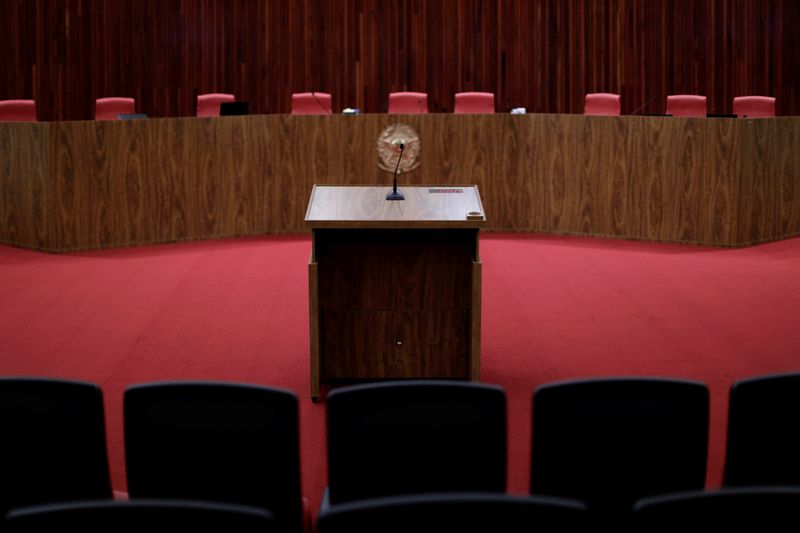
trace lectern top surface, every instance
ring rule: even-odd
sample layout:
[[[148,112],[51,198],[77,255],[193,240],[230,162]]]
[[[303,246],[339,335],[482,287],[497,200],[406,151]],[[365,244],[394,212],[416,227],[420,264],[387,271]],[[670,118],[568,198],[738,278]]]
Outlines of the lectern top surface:
[[[327,186],[315,185],[312,191],[305,219],[307,227],[312,228],[433,228],[437,227],[468,228],[479,228],[485,225],[486,219],[477,186],[405,186],[397,188],[406,198],[401,201],[389,201],[385,198],[391,187],[384,186]]]

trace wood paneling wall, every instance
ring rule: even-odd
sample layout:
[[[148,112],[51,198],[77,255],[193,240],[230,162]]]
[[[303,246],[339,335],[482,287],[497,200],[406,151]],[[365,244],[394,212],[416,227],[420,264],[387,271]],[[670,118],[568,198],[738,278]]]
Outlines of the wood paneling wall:
[[[0,241],[52,252],[243,235],[306,231],[304,216],[313,184],[391,185],[391,175],[377,168],[376,140],[382,130],[400,119],[420,132],[421,167],[401,176],[399,185],[478,185],[490,230],[541,232],[719,245],[740,246],[800,235],[800,116],[753,120],[657,117],[590,117],[560,114],[510,115],[470,115],[436,114],[397,117],[383,114],[310,116],[272,115],[199,119],[181,118],[102,122],[85,121],[38,124],[0,123],[0,141],[11,150],[0,150]]]
[[[197,93],[230,92],[250,103],[255,113],[287,113],[292,92],[314,90],[332,93],[334,108],[357,107],[366,112],[386,112],[388,92],[402,90],[428,91],[431,112],[451,111],[456,91],[494,91],[500,112],[519,106],[543,113],[581,113],[584,93],[604,91],[621,93],[623,113],[663,113],[667,94],[690,93],[708,95],[710,112],[731,112],[734,95],[759,94],[776,96],[779,115],[800,115],[800,2],[794,0],[141,0],[0,0],[0,49],[3,53],[0,98],[36,98],[41,120],[91,119],[95,97],[134,96],[139,110],[156,117],[193,115]]]

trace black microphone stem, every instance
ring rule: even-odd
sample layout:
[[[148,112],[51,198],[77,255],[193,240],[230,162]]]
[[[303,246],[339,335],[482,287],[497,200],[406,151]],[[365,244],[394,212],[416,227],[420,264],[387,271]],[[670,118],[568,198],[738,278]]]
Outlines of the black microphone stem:
[[[399,145],[400,149],[400,153],[394,172],[393,189],[393,193],[396,194],[397,192],[397,174],[402,156],[404,148],[404,144],[400,143]]]
[[[311,94],[312,96],[323,112],[328,113],[328,109],[325,106],[317,97],[314,91],[312,91]]]
[[[404,200],[404,197],[402,193],[398,192],[397,187],[397,175],[399,167],[400,162],[402,158],[404,147],[404,143],[399,143],[400,152],[394,173],[393,186],[393,190],[388,193],[385,200]]]
[[[656,97],[654,96],[651,98],[644,104],[635,110],[631,115],[635,115],[649,105]]]

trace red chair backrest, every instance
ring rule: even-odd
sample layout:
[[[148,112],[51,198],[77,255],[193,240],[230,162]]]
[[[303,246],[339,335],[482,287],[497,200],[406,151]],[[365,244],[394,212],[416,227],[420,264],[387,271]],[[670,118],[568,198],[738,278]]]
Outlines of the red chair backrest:
[[[389,94],[389,99],[388,114],[424,114],[428,112],[427,97],[427,93],[415,92],[395,92]]]
[[[296,115],[309,115],[332,114],[332,98],[330,94],[318,92],[308,92],[304,93],[293,93],[292,100],[291,114]]]
[[[19,122],[37,122],[35,100],[2,100],[0,103],[0,121]]]
[[[231,94],[219,93],[209,93],[207,94],[202,94],[197,96],[197,117],[215,117],[220,115],[220,105],[224,102],[235,102],[235,96]]]
[[[733,103],[733,109],[734,113],[741,118],[758,118],[775,117],[775,104],[776,100],[774,97],[758,96],[743,96],[739,97],[735,97]]]
[[[617,116],[621,114],[621,99],[620,95],[611,93],[590,93],[585,95],[585,102],[584,115],[598,115]]]
[[[667,105],[666,114],[674,116],[691,117],[704,117],[707,115],[706,106],[706,97],[699,95],[669,95],[667,98]]]
[[[495,113],[494,94],[485,92],[464,92],[455,94],[455,102],[454,113],[459,114],[490,114]]]
[[[106,120],[119,120],[118,114],[135,114],[135,99],[122,97],[108,97],[106,98],[100,98],[96,100],[95,115],[95,120],[101,121]]]

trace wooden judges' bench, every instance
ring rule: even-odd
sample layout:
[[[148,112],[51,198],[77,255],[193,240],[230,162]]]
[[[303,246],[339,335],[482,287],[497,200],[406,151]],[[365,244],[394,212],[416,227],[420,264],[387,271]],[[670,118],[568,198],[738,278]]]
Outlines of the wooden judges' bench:
[[[112,122],[0,123],[0,242],[53,252],[231,236],[305,231],[304,213],[313,184],[389,184],[391,177],[376,167],[376,138],[386,126],[403,121],[418,130],[421,141],[421,167],[401,177],[401,184],[473,184],[479,187],[488,218],[486,230],[525,231],[731,246],[741,246],[800,235],[800,118],[748,119],[653,117],[588,117],[577,115],[530,114],[393,116],[380,114],[350,116],[305,116],[271,115],[210,118],[171,118]]]

